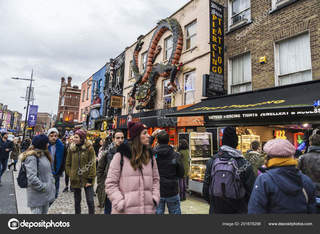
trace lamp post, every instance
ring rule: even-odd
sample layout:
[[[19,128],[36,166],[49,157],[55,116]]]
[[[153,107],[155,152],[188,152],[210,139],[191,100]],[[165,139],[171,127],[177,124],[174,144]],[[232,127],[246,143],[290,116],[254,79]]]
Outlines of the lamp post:
[[[32,81],[34,81],[33,78],[33,71],[32,69],[31,78],[29,79],[16,77],[12,77],[12,79],[17,80],[21,80],[30,81],[29,90],[28,89],[27,100],[27,104],[25,120],[23,132],[23,141],[25,138],[25,134],[27,122],[29,107],[31,96],[30,98],[32,87]]]

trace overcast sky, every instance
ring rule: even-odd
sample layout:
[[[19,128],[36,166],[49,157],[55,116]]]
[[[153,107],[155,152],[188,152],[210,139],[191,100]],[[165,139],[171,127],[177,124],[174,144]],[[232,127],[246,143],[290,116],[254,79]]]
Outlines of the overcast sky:
[[[12,80],[11,77],[30,78],[32,69],[34,69],[35,104],[39,105],[39,111],[57,114],[58,94],[60,83],[60,78],[71,76],[73,80],[72,84],[80,87],[81,83],[101,68],[109,59],[117,56],[128,46],[132,45],[139,35],[148,33],[154,27],[159,20],[168,17],[190,0],[0,0],[0,103],[7,104],[10,110],[17,110],[25,116],[26,101],[20,97],[25,96],[27,83],[29,82]]]

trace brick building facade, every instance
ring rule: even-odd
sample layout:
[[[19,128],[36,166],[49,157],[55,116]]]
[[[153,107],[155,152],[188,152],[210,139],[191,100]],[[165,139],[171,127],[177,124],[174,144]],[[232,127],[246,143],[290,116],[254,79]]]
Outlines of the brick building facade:
[[[57,120],[68,123],[77,123],[79,119],[79,110],[81,91],[78,86],[71,86],[72,78],[68,76],[68,81],[66,84],[64,76],[61,79],[61,84],[59,96],[59,104],[58,109]]]

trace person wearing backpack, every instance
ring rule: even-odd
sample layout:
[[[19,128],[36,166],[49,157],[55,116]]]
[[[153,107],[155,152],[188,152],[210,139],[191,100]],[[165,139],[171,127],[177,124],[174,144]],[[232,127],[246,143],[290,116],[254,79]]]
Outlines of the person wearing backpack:
[[[97,190],[98,198],[100,205],[101,208],[104,207],[104,214],[111,214],[112,205],[110,199],[106,196],[105,189],[105,180],[106,180],[110,164],[113,158],[114,154],[118,153],[117,152],[117,148],[124,142],[124,135],[123,131],[118,129],[112,135],[112,140],[113,142],[104,149],[102,148],[100,152],[100,160],[98,161],[97,176],[97,185],[98,183]]]
[[[160,202],[156,210],[156,214],[164,214],[165,210],[165,206],[167,203],[169,214],[181,214],[180,201],[179,190],[179,186],[178,179],[184,177],[184,169],[183,165],[181,161],[181,155],[174,151],[173,147],[169,145],[169,135],[165,130],[161,130],[156,136],[158,144],[153,150],[154,150],[160,177]]]
[[[52,174],[51,167],[52,159],[48,148],[49,138],[45,135],[38,135],[33,138],[31,147],[19,156],[21,161],[25,167],[26,171],[27,183],[27,204],[30,208],[32,214],[48,214],[49,205],[55,198],[55,183],[54,178]]]
[[[267,142],[264,147],[264,150],[267,154],[267,160],[266,164],[267,170],[258,177],[255,183],[250,199],[248,209],[248,214],[281,213],[286,213],[290,214],[297,213],[316,213],[315,192],[315,188],[310,178],[297,169],[298,161],[294,158],[295,148],[288,140],[280,139],[274,139]]]
[[[150,137],[147,131],[147,127],[143,124],[139,122],[130,122],[128,124],[128,128],[130,136],[130,141],[119,146],[117,150],[118,152],[114,155],[109,168],[107,178],[105,182],[105,191],[112,204],[112,210],[111,214],[155,214],[160,198],[160,179],[156,160],[153,155],[150,146]]]
[[[84,188],[85,192],[88,209],[89,214],[95,214],[94,197],[94,193],[93,186],[95,181],[96,173],[96,157],[92,142],[86,139],[87,134],[85,130],[79,129],[74,134],[73,142],[70,146],[67,152],[66,167],[66,172],[70,179],[71,186],[74,190],[74,194],[75,214],[81,214],[81,200],[82,188]]]
[[[215,155],[207,162],[205,176],[203,186],[203,195],[210,205],[209,214],[224,214],[243,213],[247,213],[248,203],[255,179],[256,178],[251,165],[236,148],[238,144],[238,137],[236,133],[236,129],[233,127],[228,127],[224,129],[222,140],[222,145],[217,154]]]

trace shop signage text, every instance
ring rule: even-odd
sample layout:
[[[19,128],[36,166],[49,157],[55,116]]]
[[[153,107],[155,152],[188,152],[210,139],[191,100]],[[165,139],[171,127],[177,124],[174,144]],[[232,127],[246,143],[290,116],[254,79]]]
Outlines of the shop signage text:
[[[38,106],[36,105],[30,105],[30,107],[28,117],[28,126],[31,127],[35,126],[36,124],[37,118]]]
[[[218,4],[211,0],[209,1],[210,7],[210,34],[209,32],[210,38],[210,75],[205,77],[207,85],[207,97],[215,96],[215,93],[224,93],[224,19],[224,7]]]
[[[111,102],[110,106],[113,108],[122,108],[123,102],[122,104],[123,100],[123,97],[121,96],[111,96]]]

